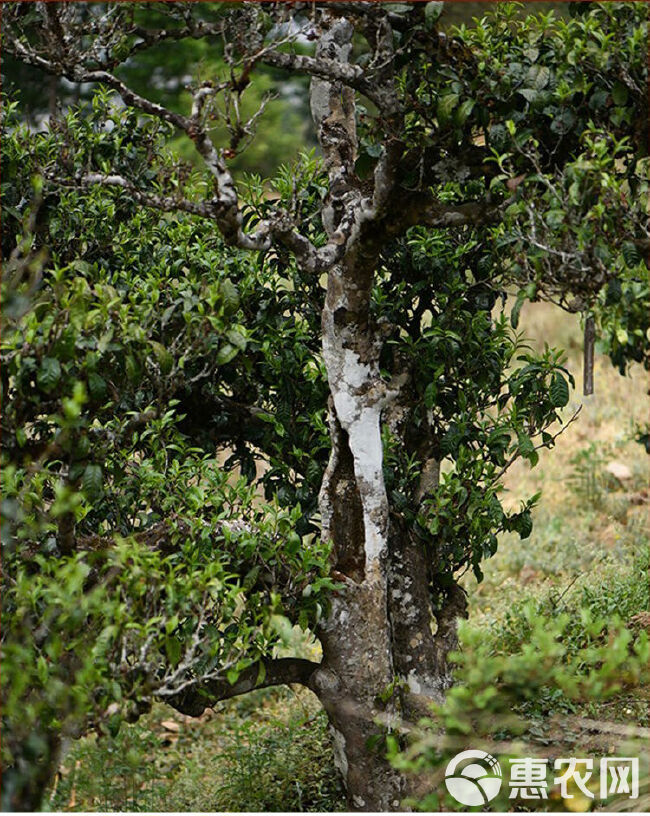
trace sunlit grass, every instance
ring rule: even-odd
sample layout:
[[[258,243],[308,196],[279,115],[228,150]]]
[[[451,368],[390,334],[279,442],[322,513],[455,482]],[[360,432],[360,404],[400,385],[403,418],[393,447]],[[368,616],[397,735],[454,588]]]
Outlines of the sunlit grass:
[[[574,581],[577,586],[595,581],[613,567],[629,565],[634,556],[648,539],[648,454],[634,439],[635,423],[647,420],[648,373],[636,364],[624,379],[605,356],[597,355],[595,371],[595,395],[582,397],[582,340],[578,316],[566,314],[549,304],[528,304],[522,311],[520,327],[536,348],[542,348],[545,342],[567,349],[568,366],[577,380],[570,404],[563,410],[563,417],[568,420],[581,405],[579,418],[559,437],[553,450],[541,450],[539,465],[534,470],[522,460],[515,463],[505,476],[504,505],[515,509],[522,498],[541,490],[543,495],[533,513],[534,529],[529,539],[522,540],[515,534],[503,534],[497,554],[483,565],[485,579],[480,585],[469,575],[464,583],[469,593],[471,618],[478,622],[483,618],[498,619],[515,600],[536,595],[555,587],[564,588]],[[620,481],[605,470],[610,462],[622,463],[630,470],[630,477]]]

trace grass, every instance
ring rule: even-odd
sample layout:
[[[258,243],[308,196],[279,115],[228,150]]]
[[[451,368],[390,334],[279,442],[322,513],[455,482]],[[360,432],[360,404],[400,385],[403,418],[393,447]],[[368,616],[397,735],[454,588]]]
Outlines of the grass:
[[[190,812],[221,811],[322,811],[333,812],[345,809],[344,795],[333,762],[324,713],[311,692],[286,690],[262,691],[220,704],[197,719],[182,716],[160,704],[133,726],[124,726],[115,739],[90,736],[76,742],[62,764],[56,786],[49,794],[49,810],[84,811],[186,811]]]
[[[554,451],[543,451],[536,470],[521,461],[506,476],[507,500],[514,507],[524,497],[542,489],[542,498],[534,513],[534,531],[524,542],[513,535],[502,536],[497,554],[484,565],[485,579],[481,584],[467,576],[472,626],[480,628],[506,653],[513,653],[526,638],[523,603],[535,599],[541,615],[552,615],[559,607],[578,616],[585,605],[597,614],[617,614],[627,621],[648,607],[647,564],[648,455],[633,439],[634,423],[646,419],[647,377],[638,369],[624,381],[605,357],[596,359],[596,394],[583,399],[578,388],[564,414],[567,419],[581,403],[581,415],[558,440]],[[48,803],[51,810],[208,811],[341,811],[346,807],[328,739],[325,717],[315,697],[306,690],[262,691],[221,704],[198,719],[186,718],[160,705],[134,726],[125,726],[115,740],[90,736],[74,743],[64,760]],[[580,380],[581,338],[577,319],[545,304],[529,304],[522,311],[522,329],[539,348],[548,339],[568,350],[568,366]],[[627,689],[605,704],[582,706],[575,715],[636,725],[648,723],[648,699],[641,689]],[[610,462],[623,463],[631,473],[621,481],[606,470]],[[545,711],[562,711],[563,701],[542,700]],[[546,733],[546,742],[555,740],[553,733]],[[578,622],[573,637],[581,638]]]
[[[568,366],[576,378],[577,388],[563,414],[566,421],[582,405],[580,416],[558,439],[553,451],[540,451],[540,463],[534,470],[524,461],[517,461],[505,476],[505,504],[514,509],[523,498],[541,490],[543,495],[534,513],[534,528],[531,537],[522,541],[515,533],[502,535],[496,555],[482,565],[486,578],[480,585],[469,575],[464,582],[470,598],[470,616],[478,625],[500,620],[514,601],[552,591],[561,591],[573,582],[582,585],[601,581],[614,570],[629,564],[647,542],[647,529],[649,458],[642,446],[634,441],[634,424],[647,419],[647,376],[638,366],[623,380],[604,355],[597,356],[595,374],[595,394],[586,398],[581,395],[581,339],[578,319],[546,304],[527,304],[522,311],[522,329],[538,348],[548,341],[567,350]],[[620,481],[605,469],[614,461],[629,467],[630,478]]]

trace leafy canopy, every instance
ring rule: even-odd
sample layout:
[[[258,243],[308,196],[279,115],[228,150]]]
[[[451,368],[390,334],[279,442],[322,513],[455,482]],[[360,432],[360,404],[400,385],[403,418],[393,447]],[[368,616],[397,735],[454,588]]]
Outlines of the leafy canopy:
[[[5,104],[2,179],[5,322],[2,343],[4,517],[5,759],[11,765],[44,751],[49,731],[84,729],[89,722],[110,731],[156,697],[168,699],[207,679],[234,681],[260,658],[277,654],[293,624],[314,631],[333,587],[326,544],[319,540],[318,493],[329,452],[326,379],[320,352],[321,281],[281,249],[252,254],[227,247],[210,222],[186,213],[164,214],[141,206],[131,191],[63,188],[49,181],[91,170],[136,179],[136,192],[174,189],[180,200],[201,201],[213,180],[167,148],[173,130],[98,90],[90,103],[56,118],[39,134],[24,128],[16,101]],[[506,512],[499,497],[501,475],[517,457],[536,465],[539,447],[551,447],[573,381],[556,349],[535,355],[515,332],[522,302],[546,296],[571,309],[594,315],[614,363],[624,371],[631,359],[648,363],[647,283],[643,258],[647,165],[641,136],[645,106],[645,3],[604,3],[567,22],[546,14],[519,19],[508,3],[448,40],[437,35],[438,3],[423,5],[420,25],[398,32],[399,90],[406,111],[404,187],[433,187],[439,201],[454,205],[483,196],[506,203],[498,222],[447,229],[416,227],[384,245],[372,294],[371,317],[383,333],[382,371],[386,378],[407,369],[413,373],[401,402],[384,415],[384,469],[393,520],[405,524],[430,555],[432,599],[441,602],[451,581],[495,552],[500,530],[530,534],[532,497],[516,512]],[[241,184],[246,228],[252,228],[281,204],[317,248],[327,241],[320,214],[328,189],[323,165],[315,154],[302,154],[271,177],[248,175]],[[383,118],[359,107],[359,184],[363,184],[380,156]],[[417,485],[424,463],[431,459],[446,462],[441,483],[422,496]],[[509,317],[506,294],[520,293]]]

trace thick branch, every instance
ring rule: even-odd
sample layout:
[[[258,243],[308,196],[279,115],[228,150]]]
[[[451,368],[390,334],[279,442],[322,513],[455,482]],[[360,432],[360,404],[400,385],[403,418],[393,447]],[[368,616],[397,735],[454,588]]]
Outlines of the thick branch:
[[[320,669],[320,664],[297,658],[284,658],[276,660],[264,659],[257,662],[242,671],[233,685],[226,680],[211,680],[197,683],[176,694],[161,697],[165,702],[184,714],[191,716],[200,716],[206,708],[211,707],[218,702],[258,689],[281,685],[296,683],[308,687],[313,691],[317,691],[316,674]]]
[[[188,38],[199,39],[208,36],[222,36],[224,26],[220,23],[211,23],[201,20],[192,20],[186,25],[177,29],[148,29],[135,25],[131,33],[139,38],[131,47],[129,54],[132,55],[140,50],[152,47],[166,41],[176,41]]]
[[[126,105],[137,108],[150,115],[155,116],[174,125],[180,129],[187,131],[191,123],[190,119],[174,112],[137,94],[111,73],[104,71],[78,71],[68,78],[81,82],[99,82],[109,86],[118,93]]]
[[[286,53],[270,50],[263,53],[261,61],[273,67],[280,68],[317,77],[328,82],[338,82],[363,94],[376,104],[379,108],[383,109],[385,102],[385,96],[379,85],[371,82],[367,79],[366,72],[359,66],[320,56],[313,57],[304,55]]]

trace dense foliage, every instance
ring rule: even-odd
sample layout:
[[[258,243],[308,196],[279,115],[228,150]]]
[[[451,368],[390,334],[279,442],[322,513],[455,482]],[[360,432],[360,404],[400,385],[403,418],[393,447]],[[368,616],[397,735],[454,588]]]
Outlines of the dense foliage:
[[[326,576],[326,551],[313,536],[305,547],[300,537],[312,533],[314,506],[326,452],[324,380],[315,356],[315,297],[290,268],[280,281],[276,265],[230,250],[200,221],[191,217],[170,219],[134,207],[128,196],[43,194],[30,212],[36,162],[47,162],[61,150],[61,133],[73,132],[86,149],[137,162],[137,150],[149,146],[127,110],[115,115],[119,124],[110,134],[98,127],[96,118],[71,115],[61,129],[35,139],[11,121],[11,109],[5,109],[9,131],[4,153],[6,250],[23,240],[29,264],[25,277],[10,276],[5,301],[3,344],[3,389],[9,398],[4,415],[3,515],[7,523],[4,562],[13,589],[4,597],[4,621],[13,634],[5,647],[5,760],[11,764],[27,744],[27,764],[46,747],[37,729],[85,729],[87,714],[96,725],[120,722],[113,701],[130,717],[138,713],[127,699],[173,694],[194,678],[236,673],[280,642],[287,621],[313,627],[323,609],[322,591],[332,584]],[[255,460],[265,462],[261,476],[268,502],[259,504]],[[34,231],[21,237],[21,227],[32,218]],[[35,247],[47,247],[48,256],[28,254]]]
[[[646,545],[627,568],[610,569],[605,583],[561,592],[554,591],[513,605],[503,620],[484,629],[463,621],[459,632],[462,649],[454,655],[456,683],[442,705],[433,706],[431,718],[410,734],[408,747],[399,752],[396,738],[391,740],[394,763],[410,772],[425,772],[439,782],[423,800],[414,803],[418,810],[462,809],[454,798],[444,791],[444,769],[452,757],[466,747],[469,735],[476,744],[500,757],[546,756],[552,748],[556,755],[590,752],[587,730],[581,732],[581,718],[588,715],[587,725],[607,735],[607,739],[628,756],[639,756],[642,801],[648,801],[647,759],[643,750],[643,730],[617,728],[599,718],[620,697],[628,707],[636,700],[641,712],[645,708],[642,690],[648,683],[649,640],[643,624],[650,601],[647,574],[650,554]],[[555,785],[547,800],[535,802],[535,811],[582,810],[590,801],[573,787],[564,801]],[[507,810],[510,805],[506,786],[491,806]],[[594,793],[599,789],[596,775],[589,786]],[[552,787],[552,776],[548,773],[548,785]]]
[[[312,533],[317,529],[316,502],[327,454],[325,379],[316,344],[321,288],[286,258],[264,259],[229,249],[196,218],[167,218],[135,207],[127,195],[43,193],[28,242],[48,247],[48,261],[36,257],[38,289],[28,279],[8,294],[4,338],[4,387],[11,398],[5,416],[5,515],[16,524],[5,555],[18,583],[6,602],[17,637],[11,651],[7,715],[20,707],[24,730],[93,704],[97,723],[112,701],[166,695],[215,670],[232,674],[275,648],[282,631],[281,619],[314,627],[325,601],[327,552]],[[417,460],[409,462],[386,428],[387,480],[396,512],[416,526],[423,541],[436,542],[437,581],[470,564],[480,574],[479,560],[495,551],[500,528],[530,532],[530,507],[508,517],[497,499],[499,474],[518,454],[537,459],[531,435],[540,435],[568,400],[568,386],[553,352],[538,360],[528,353],[510,370],[519,347],[504,317],[493,323],[487,312],[494,299],[478,285],[467,291],[458,268],[475,249],[475,239],[448,249],[439,236],[416,232],[392,251],[375,294],[376,317],[392,326],[385,354],[411,360],[418,368],[410,425],[414,438],[435,400],[440,446],[455,465],[416,519]],[[113,164],[138,162],[138,150],[163,150],[149,122],[141,132],[129,111],[111,112],[112,130],[102,127],[108,99],[96,97],[92,114],[71,114],[51,132],[35,138],[19,127],[12,131],[3,156],[13,180],[6,193],[15,204],[28,201],[34,171],[66,150],[81,163],[102,156]],[[304,209],[323,190],[318,161],[306,156],[274,182],[280,195],[292,195],[290,179],[300,179]],[[428,307],[427,328],[410,308],[416,296]],[[409,281],[409,267],[430,271],[422,283]],[[19,232],[21,221],[9,204],[7,221]],[[34,625],[35,617],[53,620],[45,633]],[[28,688],[33,707],[26,719],[22,703]],[[458,354],[462,342],[472,349],[467,361]],[[270,504],[258,504],[257,484]],[[73,608],[58,608],[67,595]],[[109,546],[116,534],[125,544]],[[259,181],[249,180],[253,197]],[[10,731],[22,741],[23,728]]]
[[[134,718],[156,698],[179,701],[185,689],[207,681],[232,683],[260,659],[257,683],[264,680],[264,659],[276,655],[293,624],[314,632],[337,582],[329,575],[328,544],[321,541],[318,496],[329,454],[328,385],[319,342],[324,283],[281,246],[253,253],[229,247],[211,222],[189,212],[165,213],[140,205],[145,196],[173,190],[172,201],[201,202],[212,188],[213,178],[168,148],[174,128],[128,106],[117,106],[112,92],[100,90],[84,105],[57,116],[38,134],[21,125],[19,101],[4,104],[3,196],[4,316],[2,346],[4,563],[3,762],[14,771],[2,791],[9,801],[58,733],[118,729],[121,718]],[[382,246],[369,312],[383,343],[379,362],[384,380],[408,370],[408,385],[383,416],[384,474],[392,522],[425,548],[433,607],[444,604],[450,586],[470,568],[480,579],[482,560],[495,553],[502,530],[529,536],[534,495],[513,513],[500,503],[500,477],[518,457],[536,465],[539,447],[552,447],[574,381],[557,349],[534,354],[515,330],[523,301],[546,297],[595,319],[613,361],[624,373],[631,359],[649,365],[645,267],[647,170],[642,134],[645,128],[645,3],[606,3],[564,22],[548,14],[520,19],[509,4],[448,40],[436,30],[442,3],[420,6],[417,26],[398,28],[398,90],[407,115],[402,147],[405,191],[435,189],[437,200],[453,208],[481,196],[502,211],[475,224],[415,226]],[[246,229],[252,229],[282,208],[318,250],[328,241],[321,214],[329,193],[326,169],[316,154],[304,153],[269,176],[247,175],[240,186]],[[381,158],[385,119],[371,108],[359,111],[358,185],[365,183]],[[90,171],[136,179],[133,190],[74,184]],[[422,490],[421,474],[428,461],[445,462],[440,482]],[[255,105],[269,80],[266,73],[255,87]]]

